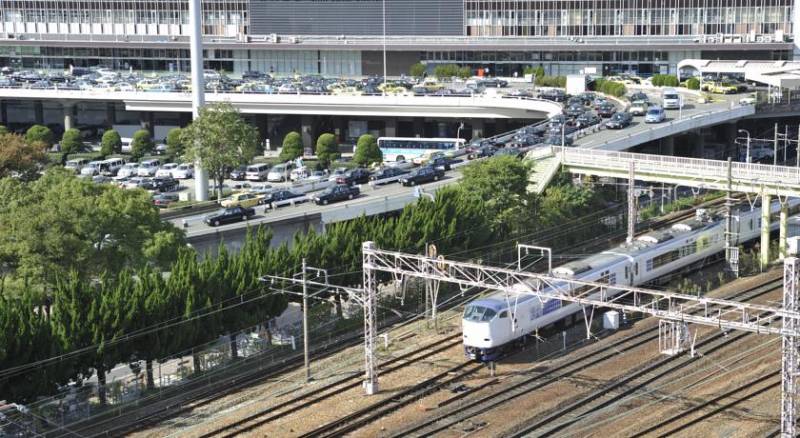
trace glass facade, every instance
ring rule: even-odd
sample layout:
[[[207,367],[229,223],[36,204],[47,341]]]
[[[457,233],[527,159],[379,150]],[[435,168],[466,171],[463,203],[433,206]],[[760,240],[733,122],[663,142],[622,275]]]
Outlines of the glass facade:
[[[792,0],[543,0],[465,0],[465,20],[466,34],[472,36],[636,36],[640,35],[665,36],[714,34],[746,35],[751,33],[760,34],[773,34],[777,30],[781,30],[787,34],[791,33]]]

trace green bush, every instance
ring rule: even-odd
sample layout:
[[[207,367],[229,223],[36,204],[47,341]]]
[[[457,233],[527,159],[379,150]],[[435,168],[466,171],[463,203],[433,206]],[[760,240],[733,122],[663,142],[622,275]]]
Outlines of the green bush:
[[[472,76],[472,70],[468,67],[464,66],[466,67],[461,67],[458,72],[458,77],[462,79],[466,79]]]
[[[564,88],[566,85],[566,76],[542,76],[537,76],[535,81],[537,86],[550,87],[557,87]]]
[[[434,69],[434,74],[437,78],[441,79],[455,77],[463,77],[464,70],[456,64],[447,64],[443,65],[437,65]],[[466,77],[468,77],[472,74],[469,72]],[[468,67],[466,71],[469,71]]]
[[[84,144],[81,138],[79,129],[72,128],[65,131],[62,137],[61,144],[60,142],[62,152],[68,154],[72,154],[83,151]]]
[[[104,133],[101,140],[101,153],[106,156],[109,156],[116,153],[121,153],[122,143],[119,133],[112,129],[105,132]]]
[[[281,161],[285,161],[292,160],[303,155],[304,151],[301,134],[295,131],[290,131],[284,138],[280,155]]]
[[[695,77],[691,77],[693,78],[689,78],[686,82],[686,88],[693,90],[699,90],[700,86],[700,80]]]
[[[184,152],[185,146],[182,139],[182,128],[177,127],[170,130],[167,135],[165,142],[167,146],[167,154],[173,157],[178,157],[182,156]]]
[[[377,143],[377,139],[371,134],[365,134],[359,137],[354,155],[353,160],[360,165],[365,166],[375,163],[381,163],[383,159],[382,153]]]
[[[48,127],[41,125],[32,125],[27,131],[25,135],[25,139],[29,144],[38,143],[42,143],[49,148],[53,145],[53,140],[54,140],[52,131]]]
[[[419,77],[423,76],[426,71],[426,66],[420,62],[419,62],[410,66],[409,71],[410,75],[414,77]]]
[[[318,139],[316,145],[316,154],[322,167],[327,168],[330,166],[331,162],[339,158],[340,154],[336,138],[332,133],[323,133]]]
[[[653,86],[660,86],[675,87],[679,85],[678,77],[674,75],[667,75],[655,74],[651,79]]]
[[[604,79],[600,78],[595,80],[594,86],[594,90],[600,92],[604,94],[609,95],[616,97],[622,97],[627,93],[627,89],[623,83],[615,81],[611,81]]]
[[[49,163],[53,165],[64,165],[67,159],[65,154],[61,152],[47,152],[46,157]]]
[[[154,146],[149,130],[143,129],[135,132],[132,139],[131,146],[131,154],[135,159],[139,159],[145,155],[151,153],[153,150]]]

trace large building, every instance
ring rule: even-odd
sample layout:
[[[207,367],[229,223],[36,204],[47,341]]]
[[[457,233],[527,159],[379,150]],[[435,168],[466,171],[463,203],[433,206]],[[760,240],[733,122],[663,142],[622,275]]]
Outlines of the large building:
[[[383,73],[383,47],[388,51],[387,67],[390,74],[406,73],[411,64],[420,61],[430,66],[453,63],[504,75],[522,72],[524,67],[542,65],[551,74],[568,74],[589,67],[599,72],[674,73],[678,62],[686,58],[787,60],[793,58],[797,7],[789,0],[202,0],[207,67],[236,73],[251,70],[279,73],[315,73],[341,77]],[[188,1],[175,0],[0,0],[0,64],[20,68],[65,69],[71,66],[101,66],[148,71],[185,71],[188,66]]]

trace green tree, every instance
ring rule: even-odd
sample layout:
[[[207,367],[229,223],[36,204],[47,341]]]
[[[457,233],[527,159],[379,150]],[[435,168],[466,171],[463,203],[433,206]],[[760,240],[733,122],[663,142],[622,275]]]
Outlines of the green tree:
[[[420,62],[411,65],[409,69],[409,74],[413,77],[419,77],[423,76],[426,71],[426,66]]]
[[[688,89],[695,90],[699,90],[700,86],[700,81],[697,77],[693,77],[686,80],[686,86]]]
[[[359,137],[353,159],[357,163],[363,166],[368,166],[374,163],[381,163],[383,160],[382,152],[378,146],[377,139],[370,134],[365,134]]]
[[[545,75],[545,71],[544,66],[540,65],[533,69],[533,73],[534,77],[537,81],[538,83],[538,79],[544,77]]]
[[[0,125],[0,136],[5,135],[10,133],[10,132],[5,125]]]
[[[334,135],[330,133],[323,133],[318,139],[316,145],[316,154],[322,167],[328,168],[332,162],[340,157],[339,149]]]
[[[135,132],[132,138],[131,145],[131,154],[134,159],[139,159],[153,152],[154,146],[149,130],[142,129]]]
[[[81,138],[80,132],[78,129],[72,128],[65,131],[62,137],[61,144],[61,152],[67,154],[71,154],[81,152],[83,148],[84,144]]]
[[[283,161],[289,161],[302,156],[304,151],[301,135],[295,131],[291,131],[284,136],[281,152],[279,158]]]
[[[122,141],[120,136],[118,132],[112,129],[105,131],[102,137],[101,142],[101,154],[104,156],[108,156],[114,154],[118,154],[122,152]]]
[[[25,138],[26,142],[30,144],[42,144],[48,148],[49,148],[53,145],[54,137],[52,131],[48,127],[41,125],[33,125],[26,131]]]
[[[6,177],[16,174],[21,175],[23,180],[29,180],[34,179],[37,175],[37,170],[46,163],[45,146],[40,143],[31,143],[26,141],[19,135],[9,133],[0,135],[0,178]]]
[[[185,156],[190,161],[199,161],[202,167],[208,171],[211,179],[218,185],[218,198],[222,198],[222,184],[229,170],[236,167],[249,163],[255,155],[259,144],[258,130],[244,120],[233,106],[227,103],[218,103],[202,108],[199,116],[187,127],[183,129],[183,142],[187,145]]]
[[[185,147],[182,137],[182,128],[172,128],[168,133],[166,138],[167,154],[173,157],[179,157],[183,155]]]

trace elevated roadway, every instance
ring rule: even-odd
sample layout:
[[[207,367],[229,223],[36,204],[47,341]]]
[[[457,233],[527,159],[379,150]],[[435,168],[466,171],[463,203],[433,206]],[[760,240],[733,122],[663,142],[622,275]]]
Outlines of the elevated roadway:
[[[205,96],[207,103],[227,102],[236,107],[240,112],[248,114],[281,114],[349,116],[458,118],[531,119],[542,119],[558,114],[562,108],[560,104],[543,99],[472,96],[468,97],[434,96],[355,96],[339,95],[219,93],[207,92]],[[191,112],[191,94],[172,92],[117,92],[97,90],[20,89],[10,88],[0,88],[0,99],[58,101],[68,104],[91,101],[123,103],[127,111],[154,112]]]

